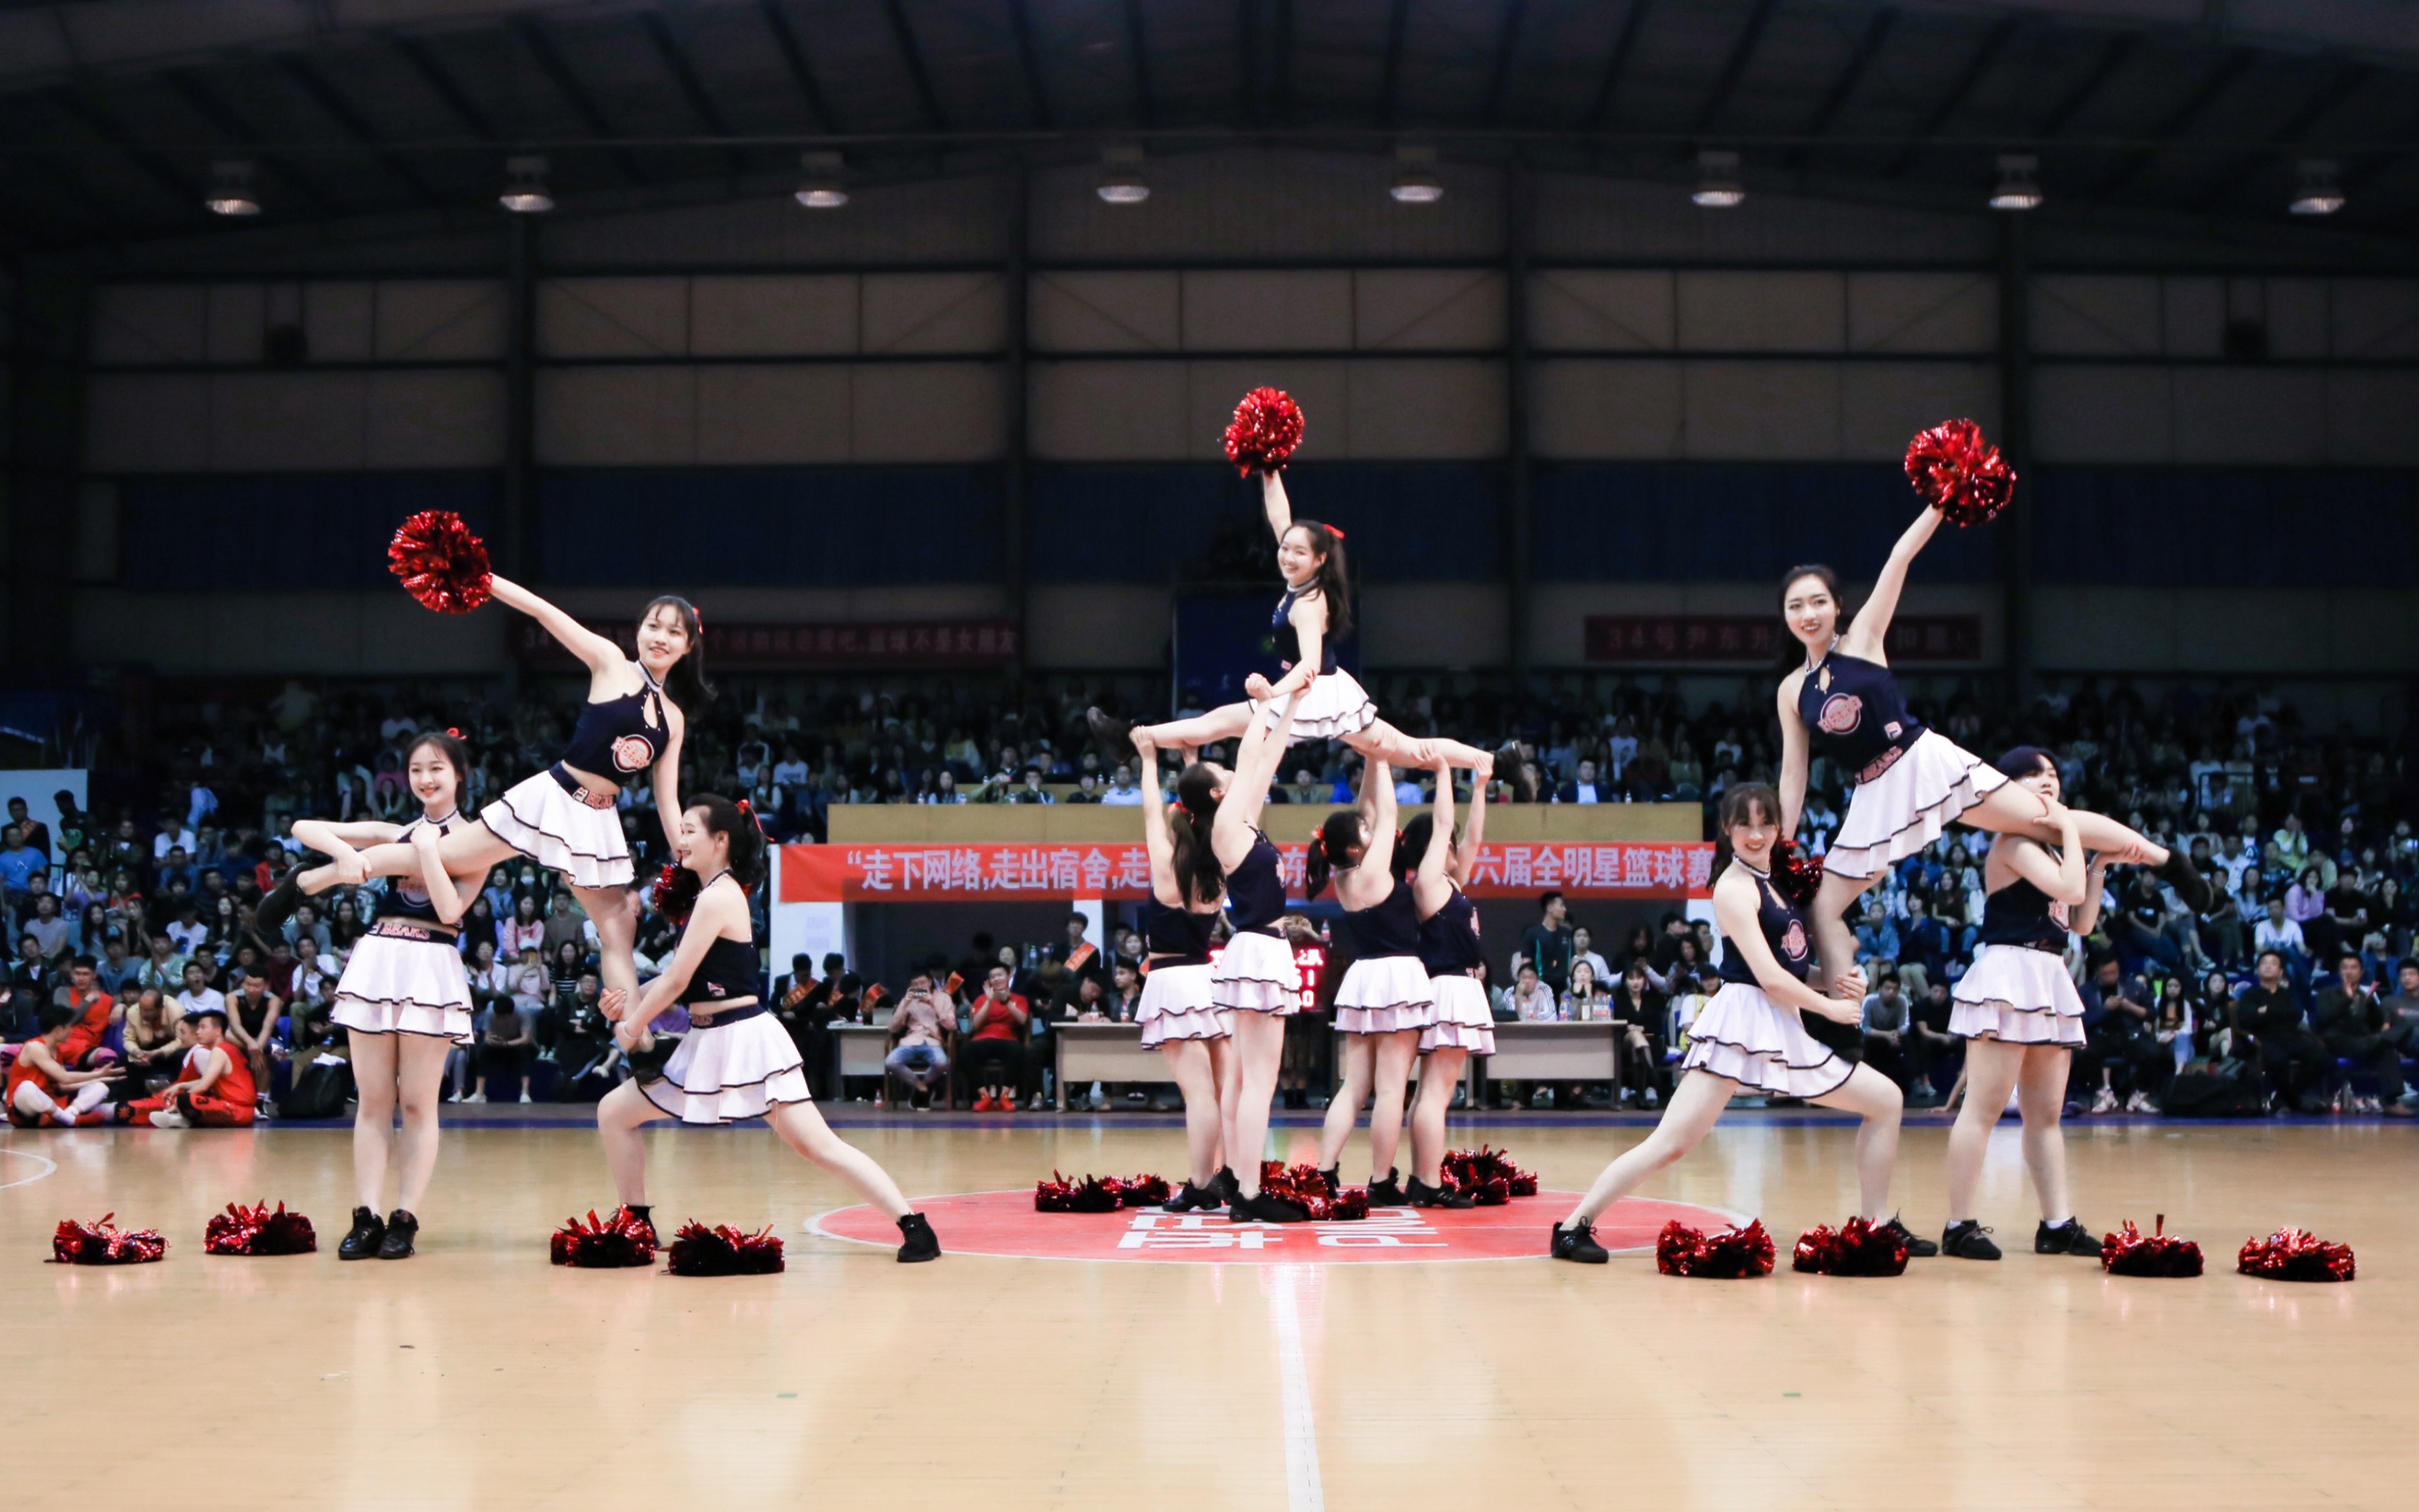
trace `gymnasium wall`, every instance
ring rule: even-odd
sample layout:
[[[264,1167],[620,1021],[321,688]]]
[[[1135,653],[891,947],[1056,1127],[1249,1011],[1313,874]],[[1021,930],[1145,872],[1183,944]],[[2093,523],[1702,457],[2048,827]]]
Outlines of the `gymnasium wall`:
[[[1102,205],[1086,166],[1032,172],[1019,258],[1015,179],[1003,173],[861,189],[844,212],[807,214],[777,192],[726,203],[548,218],[534,228],[532,577],[609,613],[663,586],[750,618],[875,620],[1006,611],[1009,511],[1024,509],[1029,652],[1040,666],[1140,669],[1162,659],[1175,574],[1256,498],[1218,458],[1218,433],[1238,394],[1258,382],[1292,390],[1311,419],[1293,480],[1299,507],[1346,528],[1363,580],[1368,664],[1454,669],[1505,662],[1517,613],[1539,667],[1581,666],[1590,612],[1764,612],[1779,567],[1810,558],[1870,571],[1907,516],[1896,463],[1912,430],[1956,413],[2003,426],[2001,224],[1996,219],[1760,195],[1733,212],[1701,212],[1671,186],[1540,175],[1524,205],[1525,298],[1509,297],[1514,230],[1500,171],[1447,164],[1442,204],[1394,206],[1375,158],[1225,151],[1154,162],[1148,205]],[[1985,665],[2002,656],[2005,554],[2030,532],[2038,662],[2047,670],[2398,672],[2419,662],[2419,628],[2405,602],[2419,508],[2419,279],[2362,270],[2355,248],[2061,224],[2028,224],[2022,306],[2034,455],[2020,514],[1997,531],[1944,538],[1925,558],[1909,609],[1980,615]],[[500,225],[302,240],[270,227],[150,249],[92,289],[73,640],[79,660],[232,671],[495,665],[500,627],[431,625],[385,586],[377,545],[403,512],[434,505],[493,520],[507,463],[512,291]],[[1517,470],[1530,480],[1534,538],[1517,606],[1506,509]],[[1514,356],[1525,353],[1526,404],[1513,413]]]

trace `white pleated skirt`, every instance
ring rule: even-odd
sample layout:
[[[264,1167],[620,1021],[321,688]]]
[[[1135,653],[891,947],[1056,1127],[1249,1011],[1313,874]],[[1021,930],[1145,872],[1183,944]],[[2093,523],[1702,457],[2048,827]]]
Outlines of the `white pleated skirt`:
[[[466,1043],[473,1039],[470,992],[462,958],[452,940],[418,941],[369,933],[358,941],[332,996],[332,1021],[352,1032],[377,1034],[403,1033],[440,1038]]]
[[[501,841],[582,888],[624,887],[635,872],[617,809],[594,809],[577,800],[547,771],[522,780],[485,807],[477,817]]]
[[[1430,983],[1434,1000],[1433,1019],[1424,1031],[1419,1048],[1424,1053],[1441,1048],[1459,1048],[1474,1056],[1492,1056],[1495,1048],[1494,1018],[1484,984],[1468,975],[1456,974],[1432,978]]]
[[[1135,1019],[1142,1026],[1141,1044],[1148,1049],[1167,1041],[1227,1039],[1231,1032],[1230,1014],[1217,1008],[1213,1000],[1212,966],[1206,964],[1154,964],[1146,976]]]
[[[1220,950],[1211,967],[1211,1004],[1218,1010],[1289,1015],[1298,1011],[1300,974],[1291,947],[1283,939],[1249,931],[1236,933]]]
[[[1434,1020],[1434,991],[1425,966],[1413,956],[1389,956],[1355,961],[1348,967],[1334,998],[1334,1028],[1344,1034],[1375,1035],[1426,1028]]]
[[[1826,871],[1859,880],[1874,876],[1892,862],[1916,854],[1941,835],[1944,828],[2009,779],[1936,731],[1926,729],[1885,773],[1855,788],[1846,816],[1825,858]]]
[[[1979,949],[1973,965],[1955,985],[1949,1030],[1961,1037],[2015,1043],[2079,1047],[2085,1043],[2084,1005],[2061,956],[2016,945],[1992,944]]]
[[[1289,701],[1299,700],[1288,733],[1288,741],[1341,739],[1364,730],[1379,720],[1379,713],[1364,688],[1348,671],[1320,672],[1303,692],[1272,701],[1254,701],[1255,715],[1265,724],[1273,729]]]
[[[777,1017],[766,1012],[726,1026],[691,1029],[673,1051],[659,1077],[640,1080],[639,1090],[653,1104],[687,1124],[721,1124],[763,1116],[770,1106],[811,1101],[799,1052]]]
[[[1705,1004],[1690,1026],[1683,1071],[1702,1069],[1760,1092],[1808,1099],[1827,1095],[1845,1083],[1854,1068],[1810,1036],[1797,1014],[1774,1003],[1760,988],[1727,981]]]

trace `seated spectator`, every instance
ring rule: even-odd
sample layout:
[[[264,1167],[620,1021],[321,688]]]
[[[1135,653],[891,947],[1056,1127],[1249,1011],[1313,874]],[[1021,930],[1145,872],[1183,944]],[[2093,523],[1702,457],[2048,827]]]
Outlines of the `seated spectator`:
[[[48,870],[47,856],[26,845],[23,829],[14,824],[0,829],[0,900],[4,900],[8,918],[23,918],[32,894],[32,880]]]
[[[1911,1009],[1909,1050],[1914,1071],[1911,1096],[1925,1100],[1934,1099],[1943,1081],[1952,1085],[1964,1072],[1964,1041],[1948,1028],[1954,1006],[1949,983],[1937,976],[1928,981],[1924,995]],[[1951,1064],[1956,1070],[1943,1074]]]
[[[2234,1000],[2232,1010],[2232,1054],[2252,1063],[2264,1075],[2273,1072],[2281,1081],[2280,1111],[2288,1106],[2311,1114],[2325,1112],[2322,1086],[2333,1072],[2333,1059],[2322,1041],[2305,1026],[2303,1011],[2286,975],[2286,961],[2281,951],[2269,948],[2258,955],[2256,982]]]
[[[1536,1022],[1551,1022],[1557,1018],[1558,1001],[1552,991],[1544,984],[1534,964],[1524,960],[1519,964],[1507,1000],[1513,1017],[1518,1020]]]
[[[2412,1048],[2412,1028],[2386,1009],[2366,980],[2360,955],[2348,951],[2339,957],[2335,980],[2319,994],[2312,1017],[2318,1032],[2330,1055],[2374,1077],[2379,1088],[2375,1105],[2358,1108],[2401,1118],[2412,1115],[2401,1103],[2405,1088],[2401,1072],[2401,1057]]]
[[[129,996],[141,986],[135,980],[142,963],[129,952],[129,937],[125,929],[112,928],[105,936],[104,947],[98,962],[98,980],[101,989],[117,997]]]
[[[1594,806],[1602,802],[1607,790],[1598,785],[1595,763],[1590,759],[1578,762],[1576,779],[1564,783],[1555,792],[1553,802]]]
[[[1946,965],[1952,947],[1949,933],[1942,921],[1931,915],[1926,898],[1919,893],[1910,893],[1906,899],[1907,923],[1900,932],[1898,968],[1903,993],[1912,1000],[1927,996],[1930,983],[1936,979],[1946,980]]]
[[[1861,1059],[1899,1087],[1903,1095],[1912,1086],[1916,1076],[1911,1010],[1899,974],[1889,971],[1879,978],[1874,990],[1862,1000]]]
[[[907,988],[890,1020],[888,1033],[890,1048],[885,1059],[886,1071],[912,1084],[911,1105],[919,1110],[929,1105],[933,1086],[944,1083],[949,1072],[948,1039],[956,1017],[950,1003],[934,990],[931,974],[919,971],[909,978]],[[828,964],[839,964],[839,957],[827,958]]]
[[[165,1093],[121,1103],[121,1119],[137,1125],[160,1128],[215,1127],[250,1127],[255,1122],[258,1093],[244,1057],[232,1052],[223,1042],[229,1018],[223,1007],[207,1007],[187,1015],[195,1042]]]
[[[116,1063],[120,1056],[105,1044],[110,1029],[124,1017],[112,995],[100,989],[97,964],[89,955],[74,957],[66,984],[56,990],[54,1000],[75,1015],[78,1023],[61,1048],[61,1062],[73,1071]]]
[[[1102,795],[1100,801],[1105,806],[1139,806],[1143,800],[1134,771],[1129,764],[1121,762],[1117,767],[1108,785]]]
[[[6,1117],[18,1128],[72,1127],[109,1099],[109,1080],[116,1074],[114,1069],[76,1070],[66,1064],[59,1053],[80,1022],[79,1014],[55,1003],[40,1010],[39,1035],[23,1042],[6,1076]]]
[[[1855,930],[1858,966],[1870,980],[1878,982],[1885,974],[1894,970],[1900,954],[1901,940],[1895,926],[1889,921],[1880,902],[1874,901],[1868,904],[1862,920]]]
[[[227,1042],[232,1052],[244,1057],[266,1110],[271,1081],[272,1062],[286,1053],[279,1041],[287,1006],[269,992],[266,977],[250,973],[225,1001],[230,1019]]]
[[[1595,969],[1587,961],[1575,960],[1570,967],[1568,990],[1563,995],[1559,1004],[1559,1018],[1569,1021],[1585,1021],[1610,1019],[1612,1015],[1611,995],[1597,981]]]
[[[1577,926],[1572,930],[1570,946],[1573,968],[1582,961],[1591,966],[1595,983],[1607,986],[1615,980],[1615,973],[1604,957],[1594,950],[1591,930],[1584,926]]]
[[[225,1012],[224,995],[209,985],[209,969],[202,960],[188,960],[183,966],[183,987],[175,999],[178,1011],[187,1015],[209,1011]]]
[[[1646,1108],[1658,1107],[1666,1079],[1665,1052],[1667,1041],[1668,998],[1650,985],[1645,961],[1633,958],[1626,965],[1612,996],[1612,1018],[1622,1026],[1618,1056],[1617,1103],[1635,1100]]]
[[[1009,967],[995,964],[988,974],[984,993],[973,1003],[963,1064],[966,1084],[977,1092],[975,1111],[1016,1111],[1016,1091],[1022,1086],[1025,1068],[1025,1041],[1032,1017],[1027,998],[1011,991]]]
[[[1137,1017],[1142,988],[1139,970],[1133,962],[1119,957],[1114,963],[1112,968],[1112,987],[1102,1006],[1102,1011],[1107,1022],[1132,1023]]]
[[[479,1040],[481,1091],[468,1101],[475,1103],[488,1101],[488,1088],[493,1088],[495,1101],[532,1102],[524,1078],[533,1044],[532,1016],[519,1011],[516,1007],[500,1007],[491,1013]]]
[[[192,1045],[191,1029],[169,999],[154,988],[140,989],[133,1007],[125,1015],[121,1036],[123,1069],[131,1091],[135,1097],[155,1092],[173,1077]]]
[[[37,1007],[51,1000],[60,981],[58,974],[43,955],[39,937],[29,932],[20,935],[18,955],[10,964],[9,981],[16,990],[25,995],[28,1003]]]
[[[55,970],[63,966],[73,948],[75,928],[60,915],[57,899],[49,893],[38,890],[32,897],[32,916],[24,924],[24,933],[40,942],[42,958]]]
[[[2306,959],[2307,949],[2304,934],[2299,924],[2287,918],[2285,901],[2279,897],[2270,899],[2266,904],[2266,917],[2254,928],[2253,944],[2256,952],[2274,952],[2289,966]]]

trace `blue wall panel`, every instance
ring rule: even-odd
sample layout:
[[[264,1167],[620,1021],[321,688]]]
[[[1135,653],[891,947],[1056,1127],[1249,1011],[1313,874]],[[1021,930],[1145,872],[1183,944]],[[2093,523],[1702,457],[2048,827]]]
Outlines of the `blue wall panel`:
[[[2418,573],[2419,503],[2411,472],[2386,470],[2140,469],[2044,468],[2020,490],[2017,505],[2035,532],[2035,574],[2041,581],[2081,584],[2275,587],[2398,586],[2411,584]]]
[[[411,513],[431,509],[457,511],[480,533],[491,530],[497,521],[498,484],[493,474],[351,473],[127,478],[118,483],[122,580],[131,588],[157,591],[247,591],[264,589],[361,589],[393,584],[385,552],[396,527]]]

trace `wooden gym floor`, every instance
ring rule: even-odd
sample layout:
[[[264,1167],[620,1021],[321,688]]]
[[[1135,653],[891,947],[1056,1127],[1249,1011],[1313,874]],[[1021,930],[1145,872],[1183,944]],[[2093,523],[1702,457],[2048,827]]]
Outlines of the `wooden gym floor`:
[[[2101,1228],[2160,1212],[2207,1249],[2211,1274],[2195,1282],[2107,1279],[2090,1260],[2039,1257],[2012,1119],[1994,1140],[1983,1207],[2010,1257],[1996,1265],[1919,1260],[1897,1281],[1794,1276],[1785,1255],[1797,1231],[1850,1209],[1849,1125],[1743,1114],[1644,1195],[1763,1216],[1783,1251],[1774,1278],[1735,1284],[1663,1279],[1636,1254],[1596,1270],[1522,1258],[1436,1264],[1137,1264],[957,1255],[917,1268],[809,1227],[854,1198],[759,1128],[658,1133],[650,1146],[657,1220],[775,1224],[790,1244],[785,1275],[712,1280],[550,1268],[547,1233],[609,1195],[597,1145],[574,1110],[538,1107],[449,1127],[416,1260],[341,1265],[331,1254],[350,1203],[348,1130],[0,1132],[0,1355],[18,1505],[160,1502],[262,1508],[903,1507],[1266,1509],[1938,1506],[1959,1508],[2408,1506],[2419,1319],[2419,1131],[2365,1123],[2074,1125],[2068,1149],[2082,1216]],[[1026,1188],[1040,1174],[1181,1169],[1181,1134],[1170,1119],[871,1120],[841,1110],[842,1129],[917,1196]],[[1636,1121],[1514,1119],[1456,1125],[1456,1144],[1503,1143],[1551,1189],[1576,1190],[1643,1130]],[[2230,1273],[2242,1240],[2291,1221],[2358,1247],[2360,1280],[2348,1286],[2270,1285]],[[275,1261],[204,1257],[203,1221],[230,1199],[291,1203],[318,1221],[322,1253]],[[163,1264],[116,1270],[42,1265],[54,1221],[111,1211],[172,1241]],[[1897,1189],[1911,1226],[1938,1233],[1944,1124],[1908,1125]],[[1514,1206],[1541,1246],[1561,1200]],[[1278,1149],[1303,1155],[1311,1126],[1278,1128]]]

